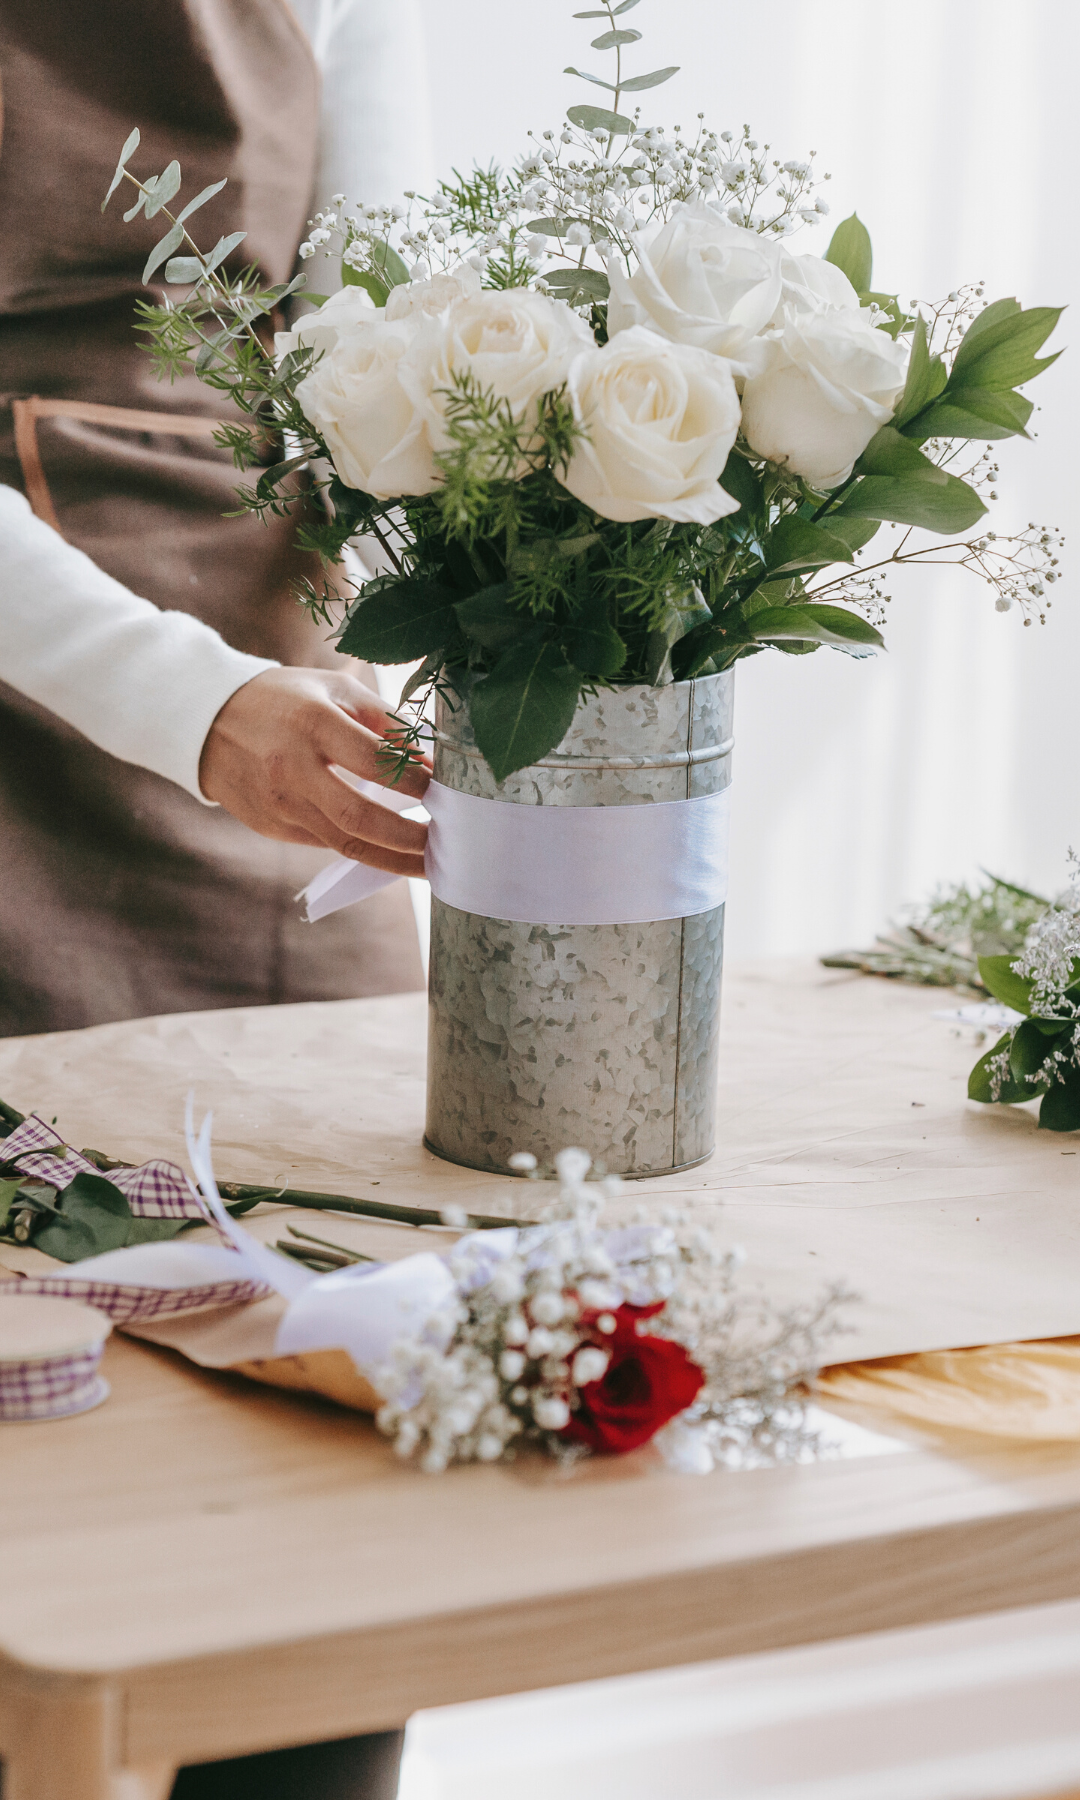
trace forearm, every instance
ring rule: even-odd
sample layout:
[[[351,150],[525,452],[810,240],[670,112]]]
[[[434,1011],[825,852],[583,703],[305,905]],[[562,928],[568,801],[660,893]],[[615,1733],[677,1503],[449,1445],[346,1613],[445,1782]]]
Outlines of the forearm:
[[[208,731],[226,701],[257,674],[278,664],[233,650],[214,630],[186,613],[163,612],[112,579],[36,517],[16,490],[0,485],[0,679],[49,710],[110,754],[165,776],[200,799],[199,760]]]

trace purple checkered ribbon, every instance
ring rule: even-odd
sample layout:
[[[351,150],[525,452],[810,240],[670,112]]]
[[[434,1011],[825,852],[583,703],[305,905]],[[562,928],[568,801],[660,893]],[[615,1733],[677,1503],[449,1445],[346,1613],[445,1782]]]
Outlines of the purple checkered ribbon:
[[[83,1350],[30,1359],[24,1362],[0,1361],[0,1421],[15,1422],[58,1418],[86,1410],[106,1396],[108,1388],[98,1373],[104,1343],[99,1343]]]
[[[211,1224],[206,1209],[180,1168],[169,1162],[156,1158],[135,1169],[110,1169],[105,1177],[125,1195],[133,1215],[150,1218],[176,1219],[197,1218]],[[0,1144],[0,1158],[26,1174],[62,1191],[80,1172],[100,1176],[103,1172],[61,1139],[54,1129],[36,1116],[31,1116]]]
[[[167,1288],[91,1279],[80,1279],[75,1275],[26,1276],[0,1288],[4,1295],[36,1295],[75,1300],[105,1313],[117,1324],[142,1322],[183,1312],[234,1305],[264,1298],[273,1292],[268,1285],[251,1279],[209,1282],[183,1287]]]

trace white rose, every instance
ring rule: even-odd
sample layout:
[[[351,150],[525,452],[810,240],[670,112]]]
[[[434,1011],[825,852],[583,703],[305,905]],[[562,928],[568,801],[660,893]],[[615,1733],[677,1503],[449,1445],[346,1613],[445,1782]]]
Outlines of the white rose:
[[[739,504],[718,482],[739,429],[739,403],[729,363],[709,352],[666,340],[639,326],[581,354],[571,367],[567,390],[575,416],[588,436],[577,445],[562,480],[570,492],[603,517],[624,521],[655,517],[704,524],[737,510]]]
[[[401,362],[416,337],[415,327],[408,321],[386,321],[381,310],[372,309],[344,329],[296,389],[296,397],[305,414],[325,440],[338,474],[344,483],[381,499],[430,493],[440,484],[425,421],[399,379]]]
[[[469,374],[481,388],[508,402],[514,418],[521,419],[541,395],[562,387],[574,356],[595,341],[586,323],[567,305],[527,288],[485,291],[458,301],[426,322],[401,365],[401,380],[418,412],[424,416],[434,448],[443,450],[451,444],[443,423],[455,375]],[[517,474],[525,474],[528,465],[523,459]]]
[[[320,355],[333,349],[340,335],[349,331],[357,324],[375,317],[376,311],[373,301],[364,288],[350,284],[328,298],[318,310],[304,316],[293,330],[275,334],[275,352],[279,361],[288,353],[303,347],[313,348]]]
[[[701,201],[677,207],[667,225],[633,235],[632,243],[638,266],[629,278],[614,256],[607,264],[611,288],[607,325],[612,336],[636,325],[645,325],[671,340],[708,350],[738,362],[753,338],[771,322],[781,297],[781,251],[756,233],[731,224]]]
[[[818,488],[832,488],[847,479],[854,463],[881,425],[890,419],[905,384],[908,348],[869,324],[866,313],[832,308],[800,314],[788,310],[781,333],[759,344],[759,371],[745,382],[741,427],[756,454],[783,465]]]
[[[396,286],[391,290],[386,303],[385,314],[388,321],[409,318],[419,323],[427,317],[440,313],[460,299],[473,297],[481,292],[481,280],[478,272],[466,264],[461,264],[452,272],[438,274],[429,279]]]
[[[800,313],[818,310],[823,307],[833,307],[855,311],[860,309],[859,297],[849,279],[839,268],[823,259],[809,254],[798,255],[781,249],[782,296],[773,322],[781,329],[785,322],[785,308]]]

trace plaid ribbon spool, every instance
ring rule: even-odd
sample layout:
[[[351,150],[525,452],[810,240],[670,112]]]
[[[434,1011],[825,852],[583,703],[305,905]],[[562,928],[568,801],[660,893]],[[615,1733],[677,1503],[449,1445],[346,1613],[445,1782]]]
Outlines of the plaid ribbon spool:
[[[110,1329],[109,1321],[94,1310],[62,1300],[0,1295],[0,1422],[23,1422],[62,1418],[88,1410],[106,1398],[110,1388],[99,1372],[104,1345]]]

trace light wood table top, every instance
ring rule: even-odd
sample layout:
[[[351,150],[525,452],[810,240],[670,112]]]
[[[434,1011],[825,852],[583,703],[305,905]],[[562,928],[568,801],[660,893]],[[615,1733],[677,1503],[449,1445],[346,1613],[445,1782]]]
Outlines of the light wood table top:
[[[116,1337],[105,1351],[112,1398],[97,1411],[58,1423],[0,1427],[0,1751],[8,1761],[4,1800],[155,1800],[178,1764],[395,1725],[423,1706],[1080,1596],[1080,1446],[973,1447],[951,1455],[918,1446],[893,1455],[699,1478],[670,1474],[649,1451],[561,1471],[534,1459],[425,1477],[400,1465],[364,1417],[191,1367],[168,1350]],[[175,1124],[134,1120],[141,1098],[168,1086],[168,1118],[191,1077],[208,1079],[251,1034],[286,1032],[303,1054],[262,1067],[258,1099],[248,1077],[199,1097],[219,1102],[221,1176],[269,1176],[290,1158],[310,1184],[384,1193],[329,1169],[347,1153],[340,1057],[346,1016],[360,1068],[348,1072],[354,1091],[368,1096],[363,1152],[369,1178],[455,1199],[530,1194],[402,1150],[400,1089],[416,1083],[418,1010],[414,999],[192,1017],[0,1044],[0,1092],[17,1106],[49,1108],[68,1137],[130,1154],[177,1153]],[[867,983],[881,1040],[904,1029],[910,1087],[922,1078],[910,1041],[928,1000]],[[120,1081],[121,1043],[145,1070],[140,1092]],[[320,1091],[328,1093],[327,1147],[311,1148]],[[1026,1141],[1053,1173],[1045,1139]],[[379,1139],[377,1105],[394,1118]]]

